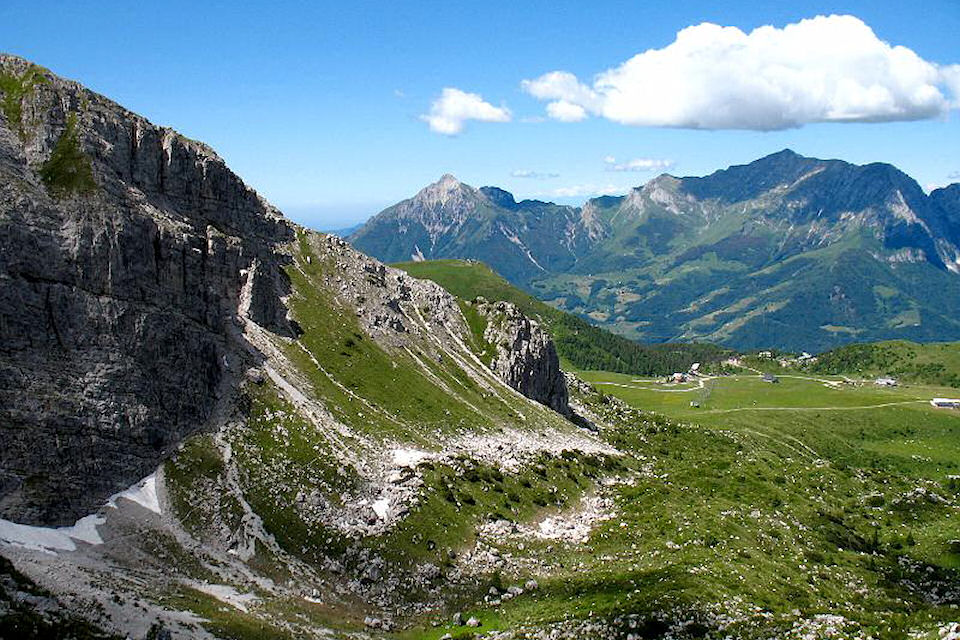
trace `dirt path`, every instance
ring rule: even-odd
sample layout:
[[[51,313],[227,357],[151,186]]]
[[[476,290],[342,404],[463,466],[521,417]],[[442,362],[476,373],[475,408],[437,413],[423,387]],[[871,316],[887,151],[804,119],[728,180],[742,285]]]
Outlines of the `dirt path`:
[[[719,409],[705,410],[698,413],[711,414],[729,413],[745,411],[834,411],[871,409],[914,404],[927,403],[927,400],[918,399],[905,401],[892,402],[870,405],[846,406],[822,407],[743,407],[727,409]]]
[[[657,392],[666,393],[684,393],[698,390],[703,388],[707,380],[715,379],[712,377],[706,377],[704,378],[698,378],[699,385],[694,387],[679,389],[660,389],[644,386],[640,386],[633,384],[627,384],[612,382],[599,382],[591,383],[597,386],[602,385],[615,386],[623,388]],[[656,384],[656,381],[651,380],[650,383]]]

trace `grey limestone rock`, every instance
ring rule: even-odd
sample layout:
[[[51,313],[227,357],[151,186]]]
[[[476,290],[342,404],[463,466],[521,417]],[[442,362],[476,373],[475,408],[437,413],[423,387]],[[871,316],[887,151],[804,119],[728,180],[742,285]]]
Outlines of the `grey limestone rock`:
[[[507,384],[525,396],[550,408],[567,417],[572,415],[568,402],[568,393],[565,377],[560,367],[559,358],[554,344],[548,333],[542,329],[536,321],[526,317],[513,303],[501,302],[490,303],[479,298],[475,303],[477,309],[488,321],[484,336],[485,340],[497,348],[491,367]]]
[[[209,147],[152,124],[105,98],[13,56],[0,56],[0,74],[16,78],[39,75],[19,101],[19,112],[0,112],[0,440],[0,517],[28,523],[64,525],[94,510],[105,498],[149,473],[165,453],[188,435],[211,424],[250,353],[233,338],[244,285],[251,279],[246,309],[250,318],[283,334],[297,331],[286,319],[282,245],[295,235],[282,216],[239,179]],[[72,126],[83,161],[89,162],[96,188],[88,192],[58,191],[41,176],[59,140]]]

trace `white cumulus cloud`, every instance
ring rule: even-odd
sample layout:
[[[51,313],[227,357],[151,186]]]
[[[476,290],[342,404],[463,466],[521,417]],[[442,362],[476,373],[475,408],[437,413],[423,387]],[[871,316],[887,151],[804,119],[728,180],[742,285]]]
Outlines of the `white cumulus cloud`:
[[[923,119],[944,115],[949,109],[960,107],[960,65],[940,65],[925,60],[910,49],[881,41],[867,24],[850,14],[812,17],[780,28],[765,25],[747,33],[737,28],[704,23],[682,29],[669,46],[640,53],[620,65],[599,73],[589,84],[566,71],[554,71],[521,83],[524,90],[538,99],[548,102],[547,115],[558,120],[576,120],[591,114],[627,125],[714,129],[779,130],[816,122],[874,122]]]
[[[612,156],[606,156],[604,159],[607,171],[626,172],[666,171],[674,165],[673,160],[650,158],[638,158],[620,163]]]
[[[583,120],[588,117],[587,111],[583,106],[562,100],[549,103],[546,109],[548,116],[553,119],[563,122],[575,122]]]
[[[488,122],[510,122],[512,113],[505,106],[497,107],[483,100],[481,95],[449,87],[443,89],[440,96],[431,104],[430,113],[421,116],[422,121],[426,121],[432,131],[446,135],[456,135],[462,132],[467,121],[472,120]]]

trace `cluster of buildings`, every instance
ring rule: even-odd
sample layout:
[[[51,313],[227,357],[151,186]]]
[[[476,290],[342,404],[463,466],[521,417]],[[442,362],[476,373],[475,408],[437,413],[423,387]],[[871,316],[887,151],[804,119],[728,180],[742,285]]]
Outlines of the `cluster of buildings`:
[[[689,381],[702,375],[700,371],[701,363],[697,362],[692,364],[687,372],[676,372],[667,378],[666,383],[684,383]]]

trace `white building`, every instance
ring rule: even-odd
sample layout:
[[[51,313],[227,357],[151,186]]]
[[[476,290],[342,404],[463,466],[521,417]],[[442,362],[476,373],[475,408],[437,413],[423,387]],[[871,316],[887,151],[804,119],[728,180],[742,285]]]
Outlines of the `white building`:
[[[929,402],[933,407],[940,408],[945,408],[960,409],[960,399],[950,398],[934,398]]]
[[[889,377],[880,377],[875,380],[875,384],[879,386],[884,386],[893,387],[898,385],[898,381],[896,379]]]

